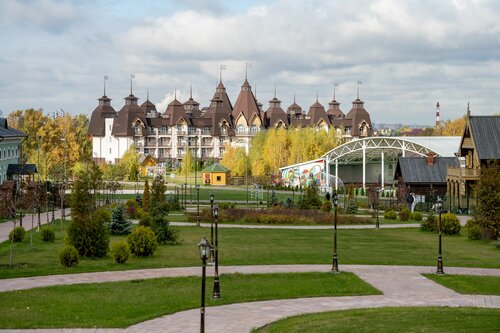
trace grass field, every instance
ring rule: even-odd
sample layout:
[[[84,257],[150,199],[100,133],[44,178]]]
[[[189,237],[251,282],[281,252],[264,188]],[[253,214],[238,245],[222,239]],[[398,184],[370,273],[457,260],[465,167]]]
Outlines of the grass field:
[[[445,275],[425,274],[424,276],[446,287],[454,290],[459,293],[466,294],[495,295],[500,296],[500,276],[482,276],[460,275]]]
[[[426,307],[414,308],[396,308],[364,309],[329,312],[293,317],[278,321],[258,330],[252,332],[257,333],[293,333],[304,332],[313,333],[344,332],[426,332],[432,333],[453,332],[498,332],[500,325],[500,309],[462,308],[436,307]]]
[[[82,259],[77,267],[71,268],[62,267],[59,262],[58,253],[64,242],[64,233],[57,230],[55,243],[43,243],[35,233],[33,249],[29,249],[29,232],[24,242],[14,244],[13,257],[14,268],[8,265],[10,242],[0,243],[0,278],[100,271],[166,267],[196,266],[200,264],[197,244],[203,236],[210,237],[209,228],[178,227],[182,242],[178,245],[161,245],[153,256],[148,258],[131,257],[126,264],[117,264],[109,257],[101,259]],[[219,232],[220,260],[221,265],[295,264],[330,264],[333,245],[331,230],[243,229],[221,228]],[[338,230],[338,251],[340,270],[343,264],[425,265],[434,266],[436,261],[438,241],[437,234],[412,229],[382,229]],[[465,236],[443,236],[443,259],[445,267],[450,266],[500,268],[500,251],[491,244],[480,241],[471,241]],[[123,240],[126,237],[111,237],[112,241]]]
[[[200,307],[200,277],[182,277],[93,284],[58,286],[11,292],[0,293],[0,328],[42,328],[101,327],[124,327],[163,315],[193,308]],[[274,299],[285,299],[302,297],[325,296],[364,295],[380,294],[381,293],[351,273],[335,274],[326,273],[317,273],[265,274],[245,275],[238,274],[222,275],[220,279],[222,299],[216,301],[210,300],[213,278],[207,278],[206,306]]]

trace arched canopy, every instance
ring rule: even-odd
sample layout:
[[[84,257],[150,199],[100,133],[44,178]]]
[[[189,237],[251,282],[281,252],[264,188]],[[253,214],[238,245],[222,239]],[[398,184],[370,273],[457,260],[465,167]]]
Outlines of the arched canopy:
[[[387,155],[404,156],[409,153],[418,156],[425,156],[430,153],[440,156],[438,152],[430,148],[410,140],[398,137],[369,137],[348,142],[337,147],[324,154],[321,158],[331,162],[338,161],[339,163],[362,162],[363,158],[363,151],[365,156],[365,161],[374,160],[380,160],[381,153],[383,150],[387,157],[390,157]]]

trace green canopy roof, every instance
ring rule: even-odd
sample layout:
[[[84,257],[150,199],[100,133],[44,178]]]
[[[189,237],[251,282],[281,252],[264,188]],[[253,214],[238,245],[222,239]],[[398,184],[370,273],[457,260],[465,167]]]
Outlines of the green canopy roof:
[[[217,163],[215,163],[202,170],[202,172],[210,173],[217,172],[229,172],[230,170],[221,165]]]

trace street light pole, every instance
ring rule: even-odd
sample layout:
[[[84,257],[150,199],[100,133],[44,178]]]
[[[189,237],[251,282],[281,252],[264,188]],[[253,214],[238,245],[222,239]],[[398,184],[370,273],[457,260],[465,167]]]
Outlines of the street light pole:
[[[379,189],[377,189],[376,192],[376,199],[375,203],[376,215],[376,229],[379,229],[380,225],[379,224],[379,216],[378,212],[379,196]]]
[[[438,254],[437,269],[436,274],[444,274],[442,256],[442,228],[441,221],[443,206],[443,202],[441,198],[438,198],[436,205],[439,212],[439,225],[438,223],[439,239]]]
[[[337,248],[337,215],[338,199],[338,195],[335,191],[332,196],[332,199],[334,207],[334,249],[333,253],[332,270],[331,268],[332,273],[339,273],[338,265]]]
[[[209,262],[213,264],[215,259],[214,252],[214,218],[213,214],[214,204],[214,195],[212,192],[210,195],[210,202],[211,222],[211,230],[210,243],[211,247],[210,258]]]
[[[212,298],[215,299],[219,299],[221,298],[220,291],[219,279],[218,266],[218,221],[219,209],[216,205],[213,209],[213,215],[215,223],[215,273],[214,278],[213,293]]]
[[[196,185],[197,197],[197,221],[196,223],[199,228],[200,225],[200,196],[199,198],[200,190],[200,185]]]
[[[200,255],[202,262],[202,267],[201,296],[200,319],[200,333],[204,333],[205,329],[205,301],[206,279],[206,263],[209,251],[210,251],[210,245],[205,237],[203,237],[198,245],[200,251]]]

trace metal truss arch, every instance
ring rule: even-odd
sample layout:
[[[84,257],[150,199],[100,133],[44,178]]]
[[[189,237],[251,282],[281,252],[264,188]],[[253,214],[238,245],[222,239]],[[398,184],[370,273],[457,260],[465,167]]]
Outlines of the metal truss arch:
[[[403,157],[408,152],[418,156],[425,156],[430,153],[436,154],[436,156],[440,156],[434,151],[427,147],[409,140],[392,137],[369,137],[367,138],[357,139],[341,145],[322,155],[323,159],[331,163],[337,161],[340,163],[347,163],[357,161],[355,160],[362,161],[363,155],[365,155],[365,160],[380,159],[380,155],[382,151],[393,151],[397,156],[400,152]]]

